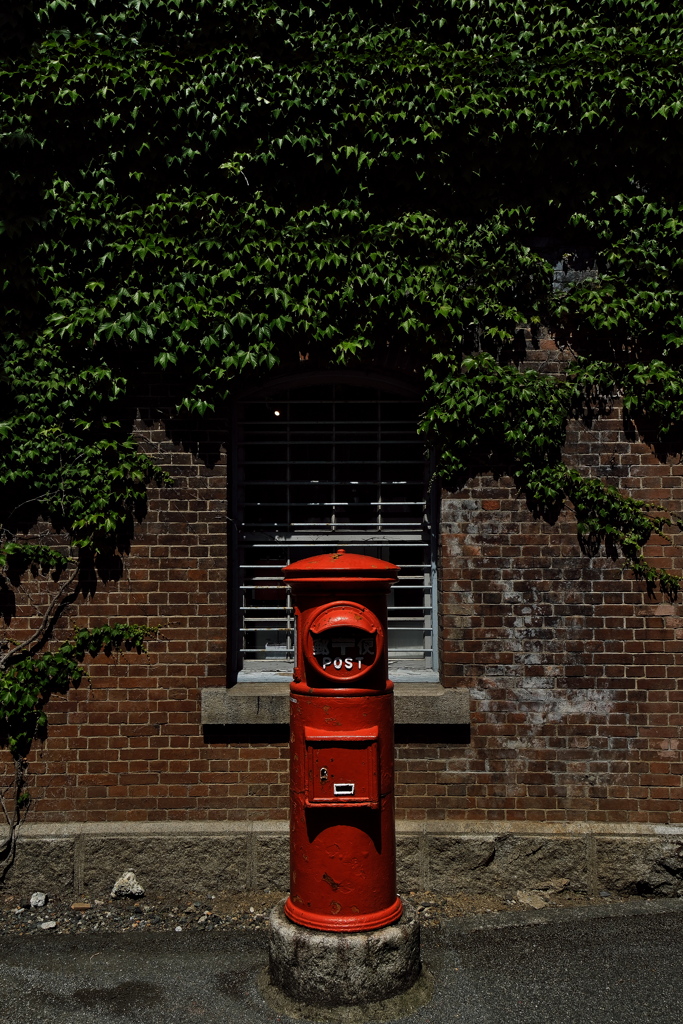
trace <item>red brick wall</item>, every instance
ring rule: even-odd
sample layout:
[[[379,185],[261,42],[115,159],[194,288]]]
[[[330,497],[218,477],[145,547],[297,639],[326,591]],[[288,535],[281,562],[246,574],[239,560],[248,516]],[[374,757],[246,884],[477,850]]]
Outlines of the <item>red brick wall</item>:
[[[573,517],[567,511],[554,526],[534,518],[509,481],[482,477],[443,500],[441,554],[441,650],[444,684],[471,688],[472,731],[455,726],[447,744],[416,730],[414,741],[398,745],[397,816],[436,819],[498,819],[681,822],[680,705],[681,623],[677,606],[633,579],[604,555],[590,559],[579,549]],[[47,739],[35,742],[30,759],[33,821],[285,818],[287,811],[287,749],[281,738],[251,743],[248,733],[202,732],[199,707],[201,687],[226,683],[228,596],[227,461],[222,430],[175,444],[159,429],[145,430],[145,443],[176,476],[176,488],[151,494],[148,515],[139,526],[119,580],[98,581],[95,592],[60,629],[65,636],[76,623],[125,620],[161,626],[160,639],[150,642],[148,655],[97,660],[79,689],[49,701]],[[573,432],[566,452],[574,463],[626,488],[628,492],[682,512],[683,469],[676,458],[660,458],[646,444],[628,441],[617,416]],[[652,545],[650,553],[670,569],[681,570],[681,544],[672,547]],[[555,356],[547,342],[536,360]],[[11,760],[6,752],[3,760],[9,776]]]
[[[412,765],[411,788],[400,795],[401,804],[411,816],[444,817],[497,819],[617,821],[673,823],[683,822],[680,741],[683,719],[683,629],[680,608],[658,592],[653,593],[603,554],[589,559],[579,548],[573,516],[565,511],[554,526],[533,517],[509,480],[480,477],[443,502],[441,568],[443,681],[448,685],[468,685],[473,699],[471,745],[455,750],[442,749]],[[566,449],[568,461],[624,488],[630,495],[659,504],[680,515],[683,508],[683,469],[677,456],[655,453],[645,444],[627,440],[618,411],[591,427],[573,429]],[[683,573],[680,533],[672,541],[651,541],[647,557],[672,572]]]
[[[75,625],[97,625],[114,619],[160,626],[160,638],[150,642],[148,656],[98,657],[78,690],[50,699],[48,735],[44,742],[34,742],[30,760],[31,821],[87,820],[91,821],[285,817],[288,804],[288,750],[286,744],[205,742],[200,723],[199,703],[201,687],[225,684],[227,651],[227,487],[225,450],[212,468],[200,456],[170,442],[161,430],[146,431],[145,445],[176,478],[175,489],[151,492],[148,514],[139,527],[119,581],[99,582],[92,598],[79,604],[78,615],[62,623],[57,635],[66,636]],[[29,588],[40,608],[36,584]],[[220,436],[209,447],[217,451]]]

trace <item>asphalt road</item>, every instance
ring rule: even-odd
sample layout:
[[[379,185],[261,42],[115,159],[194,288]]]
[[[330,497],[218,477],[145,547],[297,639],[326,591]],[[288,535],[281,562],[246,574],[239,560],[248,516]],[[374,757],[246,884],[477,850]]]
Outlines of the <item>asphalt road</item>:
[[[434,972],[435,990],[431,1003],[403,1020],[423,1024],[545,1024],[681,1024],[683,1017],[683,901],[661,900],[633,909],[627,904],[604,911],[595,908],[535,912],[528,915],[480,915],[455,919],[440,929],[426,930],[423,940],[424,958]],[[262,932],[235,931],[223,933],[88,934],[0,936],[0,1020],[5,1024],[98,1024],[269,1024],[287,1019],[270,1012],[259,997],[255,980],[266,964],[266,935]]]

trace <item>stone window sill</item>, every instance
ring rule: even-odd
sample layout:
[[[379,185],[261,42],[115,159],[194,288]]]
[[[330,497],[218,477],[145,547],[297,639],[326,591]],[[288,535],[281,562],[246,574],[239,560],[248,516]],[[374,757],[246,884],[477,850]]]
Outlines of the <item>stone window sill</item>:
[[[204,688],[201,694],[201,720],[203,726],[230,725],[283,725],[289,723],[289,683],[291,676],[276,672],[260,672],[247,679],[243,677],[231,688],[218,687]],[[408,672],[394,673],[395,691],[395,721],[397,725],[466,725],[470,723],[469,704],[469,691],[464,688],[444,688],[435,678],[425,678],[428,674],[423,671],[413,674]]]

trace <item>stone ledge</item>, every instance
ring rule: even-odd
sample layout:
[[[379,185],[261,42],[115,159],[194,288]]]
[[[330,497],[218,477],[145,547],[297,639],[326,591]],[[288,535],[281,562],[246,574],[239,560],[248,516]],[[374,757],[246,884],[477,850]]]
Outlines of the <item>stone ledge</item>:
[[[419,821],[400,819],[396,821],[396,837],[466,836],[564,838],[607,837],[643,839],[657,837],[678,839],[683,843],[683,825],[671,825],[650,823],[594,822],[473,821],[462,819],[455,820]],[[144,821],[24,822],[20,827],[19,840],[39,839],[52,840],[79,837],[107,837],[134,836],[139,837],[172,836],[257,835],[289,835],[289,820],[256,820],[224,820]]]
[[[469,696],[469,690],[465,688],[445,688],[439,683],[420,682],[410,683],[397,683],[395,690],[395,724],[400,725],[431,725],[470,724]]]
[[[397,822],[398,891],[424,890],[461,894],[497,894],[532,888],[550,879],[567,878],[569,890],[595,895],[604,889],[621,894],[683,895],[683,827],[677,826],[618,823],[457,822]],[[138,822],[26,823],[20,828],[16,861],[4,886],[9,892],[68,892],[105,897],[121,871],[132,868],[151,897],[172,887],[179,891],[240,892],[264,889],[287,891],[289,828],[286,821],[248,821]]]
[[[284,681],[242,681],[230,688],[216,687],[204,688],[201,693],[201,725],[283,725],[289,723],[289,683]],[[440,683],[427,681],[413,682],[397,682],[395,689],[395,722],[399,725],[451,725],[469,724],[469,691],[464,688],[443,688]]]
[[[236,682],[271,682],[276,683],[283,682],[289,684],[292,677],[291,665],[288,669],[267,669],[256,670],[252,669],[242,670],[237,674]],[[417,682],[421,683],[428,682],[439,683],[439,673],[432,670],[418,669],[392,668],[390,662],[389,669],[389,677],[394,683]]]
[[[289,686],[287,682],[273,682],[252,681],[236,683],[232,688],[214,687],[201,689],[201,725],[280,725],[289,723]]]

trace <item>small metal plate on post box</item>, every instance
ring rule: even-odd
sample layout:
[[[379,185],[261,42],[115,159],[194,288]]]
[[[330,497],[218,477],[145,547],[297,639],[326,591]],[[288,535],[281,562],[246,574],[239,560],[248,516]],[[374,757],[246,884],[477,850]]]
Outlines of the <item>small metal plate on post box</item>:
[[[362,806],[376,809],[379,805],[378,729],[374,728],[336,734],[305,726],[306,760],[306,784],[305,807],[325,807]]]

